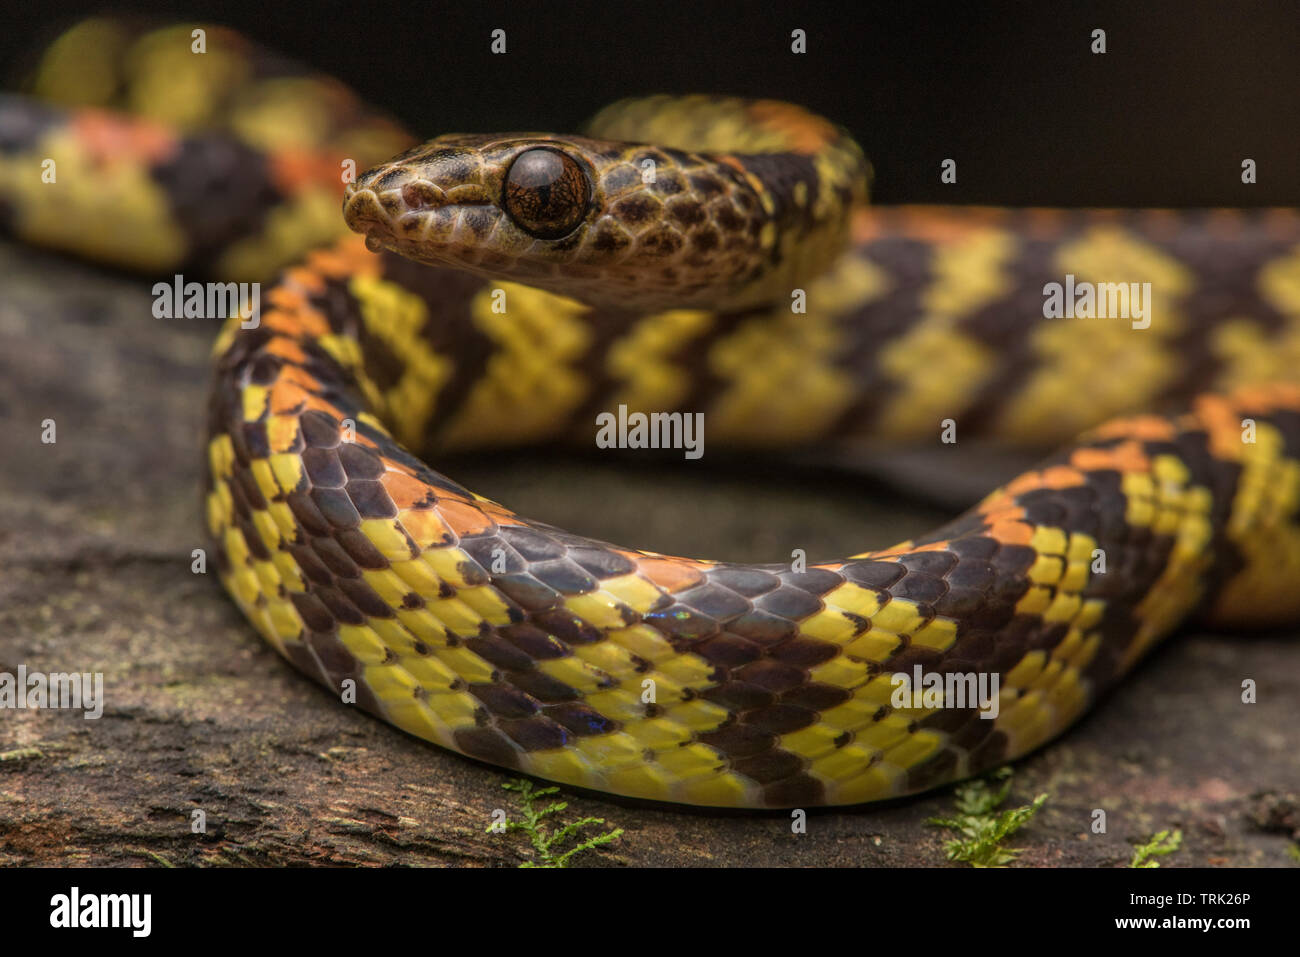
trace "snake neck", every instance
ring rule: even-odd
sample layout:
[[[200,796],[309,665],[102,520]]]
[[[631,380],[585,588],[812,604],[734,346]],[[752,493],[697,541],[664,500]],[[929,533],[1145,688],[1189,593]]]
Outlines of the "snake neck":
[[[867,202],[872,169],[859,145],[844,129],[803,108],[786,102],[700,95],[682,96],[659,95],[618,101],[597,114],[588,125],[590,135],[612,139],[645,139],[671,149],[707,154],[718,164],[735,169],[759,199],[765,217],[760,237],[765,264],[746,283],[715,305],[725,310],[753,307],[788,299],[799,286],[827,270],[848,244],[851,216]]]

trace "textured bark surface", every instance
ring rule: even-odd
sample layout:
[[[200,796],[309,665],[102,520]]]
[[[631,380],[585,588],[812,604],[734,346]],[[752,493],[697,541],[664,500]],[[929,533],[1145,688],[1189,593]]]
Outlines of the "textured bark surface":
[[[518,865],[533,856],[525,836],[484,833],[496,808],[520,817],[507,774],[416,740],[340,703],[280,660],[241,618],[214,578],[190,573],[190,550],[200,546],[198,459],[212,322],[151,318],[148,281],[117,276],[9,245],[0,249],[0,671],[103,672],[107,704],[99,721],[66,711],[0,710],[0,864],[194,865],[289,864]],[[1009,807],[1047,791],[1046,807],[1008,844],[1022,848],[1021,865],[1115,866],[1130,859],[1131,843],[1164,828],[1182,828],[1185,842],[1163,865],[1294,865],[1290,834],[1300,817],[1285,795],[1300,793],[1300,648],[1292,634],[1251,638],[1190,634],[1174,639],[1064,738],[1017,765]],[[727,559],[780,560],[798,546],[815,559],[893,543],[929,528],[943,513],[896,503],[881,487],[858,479],[758,465],[582,459],[534,454],[437,464],[460,481],[542,520],[631,545]],[[812,811],[804,834],[792,834],[789,814],[709,812],[641,804],[570,791],[561,821],[591,814],[625,830],[619,841],[574,862],[602,866],[782,865],[895,866],[943,864],[945,832],[924,823],[953,809],[951,788],[918,798],[849,810]],[[1258,682],[1258,704],[1239,701],[1244,678]],[[1109,815],[1106,834],[1089,831],[1096,807]],[[44,419],[56,420],[57,443],[40,442]],[[206,814],[206,834],[190,831],[195,809]]]

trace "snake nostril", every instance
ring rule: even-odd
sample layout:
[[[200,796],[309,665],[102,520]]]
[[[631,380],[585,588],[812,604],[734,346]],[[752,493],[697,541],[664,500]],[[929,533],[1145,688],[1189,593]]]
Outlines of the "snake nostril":
[[[443,191],[434,185],[424,181],[415,181],[404,186],[401,191],[402,200],[410,210],[416,211],[443,204],[444,196]]]

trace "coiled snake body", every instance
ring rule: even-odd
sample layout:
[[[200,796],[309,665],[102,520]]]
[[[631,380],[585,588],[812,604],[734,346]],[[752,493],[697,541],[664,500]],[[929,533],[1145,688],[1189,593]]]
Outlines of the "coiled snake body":
[[[1157,642],[1194,614],[1225,624],[1270,624],[1300,619],[1300,220],[1292,209],[1213,213],[866,209],[867,164],[842,130],[791,105],[704,97],[652,97],[607,109],[583,137],[523,134],[443,137],[375,167],[348,186],[343,211],[355,235],[309,253],[266,290],[256,329],[232,317],[219,338],[209,416],[206,519],[225,587],[266,640],[305,673],[404,730],[467,755],[553,780],[636,797],[725,807],[848,804],[912,793],[975,773],[1034,749],[1067,728]],[[1092,430],[939,530],[891,548],[801,567],[704,562],[609,545],[528,520],[433,471],[408,450],[592,439],[594,414],[617,409],[703,412],[711,442],[762,448],[873,435],[934,441],[949,418],[959,434],[1041,443]],[[259,131],[236,146],[98,113],[59,114],[15,100],[0,105],[0,155],[9,167],[62,149],[72,160],[127,153],[114,175],[146,181],[126,212],[138,226],[173,216],[178,184],[205,178],[216,199],[171,233],[102,243],[83,215],[73,230],[45,198],[10,192],[11,229],[24,237],[153,269],[206,268],[250,276],[338,227],[291,229],[323,195],[337,201],[337,156],[356,158],[359,127],[395,151],[402,137],[320,78],[285,77],[244,71],[241,99],[196,82],[188,96],[212,101],[193,126]],[[1043,318],[1043,284],[1067,274],[1100,282],[1150,281],[1152,322]],[[134,99],[149,102],[149,57],[175,57],[189,29],[138,34],[98,20],[80,29],[134,65]],[[973,702],[897,701],[895,674],[998,677],[997,717],[983,718]],[[329,107],[310,149],[278,145],[264,116],[277,95]],[[45,60],[38,87],[80,49],[75,31]],[[212,42],[232,60],[259,62],[243,40],[214,30]],[[64,101],[121,104],[76,93]]]

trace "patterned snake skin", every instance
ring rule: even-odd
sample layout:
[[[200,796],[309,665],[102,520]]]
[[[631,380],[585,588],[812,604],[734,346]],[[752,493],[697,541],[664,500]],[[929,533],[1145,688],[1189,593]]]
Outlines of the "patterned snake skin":
[[[207,450],[206,519],[224,585],[266,641],[304,672],[402,730],[476,758],[561,782],[644,798],[717,806],[799,807],[872,801],[935,787],[1027,753],[1062,732],[1157,643],[1190,617],[1246,626],[1300,620],[1300,220],[1294,210],[1184,212],[866,208],[866,161],[841,129],[784,103],[659,97],[613,106],[581,138],[532,134],[443,137],[371,169],[348,187],[344,211],[355,235],[307,253],[266,289],[256,329],[231,318],[216,343]],[[176,97],[148,81],[181,70],[191,28],[149,32],[96,20],[64,35],[42,62],[33,90],[55,106],[0,100],[2,219],[17,236],[150,272],[189,269],[245,278],[293,260],[339,231],[310,212],[337,197],[340,156],[363,168],[410,143],[331,81],[272,70],[246,41],[213,28],[208,42],[228,63],[222,84],[195,79]],[[803,568],[707,562],[609,545],[528,520],[433,471],[410,451],[593,439],[595,415],[623,406],[644,412],[703,412],[710,442],[761,448],[884,438],[935,442],[948,419],[959,434],[1040,446],[1092,430],[945,526],[908,543]],[[1069,273],[1083,282],[1151,282],[1151,321],[1043,318],[1044,285]],[[118,191],[53,201],[11,175],[50,155],[118,177]],[[997,677],[996,717],[984,718],[973,701],[896,700],[895,674]],[[112,84],[67,91],[67,64],[108,39]],[[312,130],[272,122],[286,116],[318,118]],[[128,105],[146,120],[103,112]]]

